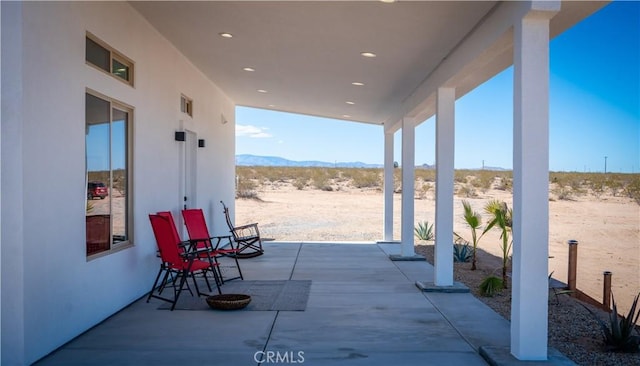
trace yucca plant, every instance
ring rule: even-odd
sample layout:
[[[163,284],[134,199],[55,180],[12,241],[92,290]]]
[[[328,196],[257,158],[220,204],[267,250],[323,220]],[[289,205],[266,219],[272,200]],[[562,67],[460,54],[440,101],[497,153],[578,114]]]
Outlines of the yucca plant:
[[[481,295],[487,297],[493,297],[497,293],[501,291],[503,287],[502,279],[492,275],[487,277],[480,283],[479,288]]]
[[[617,307],[613,294],[611,292],[612,310],[609,316],[609,326],[586,306],[581,304],[586,309],[587,309],[596,320],[602,329],[605,350],[610,351],[618,352],[635,353],[640,351],[640,335],[634,335],[633,332],[640,334],[636,328],[637,322],[640,316],[640,309],[637,308],[640,294],[636,295],[627,316],[618,316]]]
[[[427,221],[423,221],[425,222],[420,222],[414,229],[415,235],[418,239],[422,240],[429,241],[433,240],[434,238],[433,224],[431,224]]]
[[[502,280],[503,288],[508,288],[507,275],[507,268],[512,244],[512,240],[510,240],[510,235],[512,228],[512,210],[508,208],[507,204],[504,201],[492,200],[486,204],[485,211],[493,217],[484,230],[483,235],[495,226],[501,230],[501,234],[500,238],[502,239],[501,247],[502,251]]]
[[[470,228],[472,237],[471,243],[473,248],[472,255],[472,259],[471,270],[476,270],[476,254],[477,246],[480,240],[485,232],[484,232],[478,236],[476,231],[481,228],[481,224],[482,220],[481,214],[473,210],[469,202],[465,200],[462,201],[464,212],[464,219],[466,223]]]

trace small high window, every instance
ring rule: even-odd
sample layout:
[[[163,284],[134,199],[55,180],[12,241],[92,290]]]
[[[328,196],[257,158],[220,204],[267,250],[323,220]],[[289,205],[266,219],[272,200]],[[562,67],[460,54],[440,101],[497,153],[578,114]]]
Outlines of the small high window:
[[[181,101],[180,108],[181,112],[193,117],[193,100],[183,95],[181,95]]]
[[[88,32],[86,38],[86,62],[91,65],[110,74],[115,77],[133,86],[133,69],[134,63],[129,59]]]

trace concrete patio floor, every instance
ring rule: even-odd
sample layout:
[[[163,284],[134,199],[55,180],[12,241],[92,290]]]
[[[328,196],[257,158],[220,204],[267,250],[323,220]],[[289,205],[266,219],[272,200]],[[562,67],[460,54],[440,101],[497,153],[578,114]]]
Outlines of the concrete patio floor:
[[[149,304],[142,298],[37,363],[37,365],[254,365],[264,364],[351,365],[487,365],[478,352],[480,346],[509,347],[509,323],[469,293],[424,293],[415,286],[415,281],[433,281],[433,267],[425,261],[391,261],[388,256],[399,251],[398,244],[370,244],[287,243],[269,242],[265,244],[265,255],[240,261],[246,280],[313,280],[306,311],[213,311],[157,310],[162,301],[153,299]],[[265,359],[260,364],[260,356],[270,351],[280,356],[280,363]]]

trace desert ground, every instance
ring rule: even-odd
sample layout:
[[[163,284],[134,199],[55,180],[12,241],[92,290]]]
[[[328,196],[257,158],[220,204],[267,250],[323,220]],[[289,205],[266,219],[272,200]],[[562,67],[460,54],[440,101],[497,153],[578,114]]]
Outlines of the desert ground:
[[[612,271],[612,289],[620,312],[627,312],[634,297],[640,290],[640,204],[630,197],[605,193],[593,194],[589,192],[569,198],[557,199],[558,189],[550,183],[549,222],[549,273],[553,273],[553,277],[563,282],[567,281],[568,240],[579,240],[578,255],[577,288],[595,299],[602,301],[603,271]],[[265,180],[251,186],[255,194],[250,198],[240,198],[236,200],[236,224],[258,222],[263,237],[283,241],[377,241],[383,239],[383,196],[380,188],[357,188],[347,183],[341,183],[330,190],[317,189],[311,185],[298,185],[294,180]],[[461,194],[458,186],[454,204],[454,231],[470,240],[470,229],[465,225],[461,200],[468,200],[474,209],[483,214],[483,223],[488,219],[482,208],[489,200],[496,199],[504,201],[512,208],[512,195],[509,190],[495,189],[495,185],[470,194]],[[419,184],[421,190],[415,194],[415,223],[435,221],[435,195],[433,186]],[[479,258],[478,267],[494,267],[498,276],[501,256],[499,233],[493,229],[481,239],[477,247],[497,257],[486,256]],[[401,206],[401,196],[398,192],[394,197],[394,240],[400,240]],[[416,244],[422,243],[415,239]]]

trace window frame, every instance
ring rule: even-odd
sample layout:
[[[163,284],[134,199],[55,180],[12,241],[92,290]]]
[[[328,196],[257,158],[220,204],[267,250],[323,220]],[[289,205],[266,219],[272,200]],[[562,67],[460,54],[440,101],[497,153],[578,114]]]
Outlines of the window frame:
[[[134,88],[135,62],[93,34],[87,31],[85,37],[85,63],[91,67],[100,71]],[[86,56],[86,40],[87,38],[106,50],[109,54],[109,72],[88,60]],[[125,79],[116,74],[113,69],[113,64],[114,60],[123,65],[128,67],[129,78]]]
[[[187,95],[181,94],[180,101],[180,111],[185,114],[186,114],[190,117],[193,118],[193,99],[186,96]]]
[[[134,107],[128,104],[86,87],[84,98],[88,95],[101,99],[109,103],[109,117],[110,131],[113,123],[113,108],[127,113],[126,129],[127,139],[125,148],[126,150],[126,200],[125,206],[126,220],[126,233],[127,239],[118,243],[114,243],[113,238],[113,205],[112,196],[110,199],[110,209],[109,238],[109,249],[92,254],[85,253],[87,261],[102,257],[134,246],[134,227],[133,182],[133,160],[134,148],[133,144],[134,124]],[[110,196],[113,191],[113,168],[110,161],[109,172],[109,183],[108,187]],[[109,159],[112,160],[112,141],[113,133],[109,134]],[[86,147],[87,141],[85,136],[84,144],[85,146],[85,176],[88,176],[88,167],[86,161]],[[85,203],[89,202],[85,193]],[[87,124],[85,119],[84,127],[86,130]],[[85,103],[85,112],[87,107]],[[86,252],[86,242],[85,247]]]

